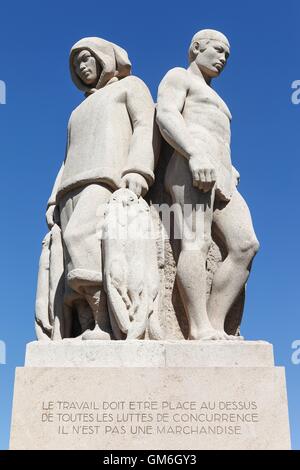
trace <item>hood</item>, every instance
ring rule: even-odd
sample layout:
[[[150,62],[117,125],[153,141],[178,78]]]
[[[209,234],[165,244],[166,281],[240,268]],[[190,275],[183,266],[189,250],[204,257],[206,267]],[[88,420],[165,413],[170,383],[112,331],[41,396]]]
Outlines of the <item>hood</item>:
[[[84,38],[77,42],[72,48],[70,52],[70,57],[69,61],[72,80],[79,89],[88,95],[105,86],[107,82],[114,78],[116,81],[129,75],[131,71],[131,64],[126,51],[117,45],[100,38],[94,37],[90,37],[88,38]],[[75,54],[81,50],[89,50],[100,64],[101,68],[101,72],[99,80],[96,86],[92,88],[85,84],[76,74],[73,62]]]

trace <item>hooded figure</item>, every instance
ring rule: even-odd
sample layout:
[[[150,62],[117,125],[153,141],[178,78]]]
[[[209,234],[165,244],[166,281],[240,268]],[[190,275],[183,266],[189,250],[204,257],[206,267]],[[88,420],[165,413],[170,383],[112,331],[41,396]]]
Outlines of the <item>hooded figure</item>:
[[[114,44],[99,38],[92,37],[80,40],[72,48],[70,54],[70,68],[72,80],[79,89],[85,93],[86,99],[72,112],[68,126],[68,139],[65,160],[58,175],[48,204],[47,219],[51,227],[53,214],[58,213],[62,236],[66,283],[64,304],[76,309],[84,339],[110,339],[111,329],[103,286],[101,246],[99,235],[106,205],[113,191],[121,187],[129,187],[138,197],[145,194],[154,179],[154,169],[155,151],[153,143],[154,127],[154,104],[149,91],[143,81],[136,77],[130,75],[131,65],[125,50]]]
[[[114,82],[131,74],[131,64],[126,51],[120,47],[103,39],[90,37],[92,38],[85,38],[77,42],[72,48],[70,54],[70,72],[73,81],[77,87],[88,95],[103,87],[114,78]],[[88,50],[97,60],[101,68],[101,72],[96,85],[95,88],[91,88],[84,83],[78,76],[74,68],[74,57],[80,50]]]

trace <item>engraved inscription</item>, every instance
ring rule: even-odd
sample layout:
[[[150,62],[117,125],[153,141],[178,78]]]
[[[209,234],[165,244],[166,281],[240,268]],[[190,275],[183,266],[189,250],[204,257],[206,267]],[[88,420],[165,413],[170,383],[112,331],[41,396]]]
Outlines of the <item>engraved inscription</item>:
[[[122,435],[126,434],[133,435],[211,435],[220,436],[225,434],[230,435],[241,435],[252,431],[248,428],[259,422],[259,413],[257,401],[130,401],[121,401],[49,401],[41,403],[41,422],[46,426],[51,424],[55,426],[52,431],[60,435]]]

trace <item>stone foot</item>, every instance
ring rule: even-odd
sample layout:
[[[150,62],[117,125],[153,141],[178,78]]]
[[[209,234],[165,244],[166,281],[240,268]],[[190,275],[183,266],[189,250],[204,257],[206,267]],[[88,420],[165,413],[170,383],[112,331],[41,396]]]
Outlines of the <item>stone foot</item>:
[[[106,332],[101,330],[97,324],[93,330],[91,330],[89,329],[84,332],[82,336],[82,340],[110,340],[111,338],[109,334],[109,333]]]
[[[229,335],[224,332],[223,333],[225,336],[224,340],[225,339],[235,341],[243,341],[244,339],[244,337],[239,335],[238,336],[234,335]]]
[[[226,334],[212,328],[209,328],[205,329],[195,330],[189,334],[189,340],[220,340],[225,339],[224,336]]]
[[[191,332],[189,336],[189,340],[230,340],[239,341],[245,339],[241,336],[228,335],[225,331],[217,330],[212,328],[209,328],[205,329]]]

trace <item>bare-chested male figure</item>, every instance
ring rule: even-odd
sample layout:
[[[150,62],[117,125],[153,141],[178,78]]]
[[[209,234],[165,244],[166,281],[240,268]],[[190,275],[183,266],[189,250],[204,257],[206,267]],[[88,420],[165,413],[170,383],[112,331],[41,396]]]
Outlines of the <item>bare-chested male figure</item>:
[[[165,185],[172,198],[175,208],[175,219],[179,225],[184,221],[184,229],[177,269],[177,282],[186,311],[190,326],[189,339],[235,339],[224,332],[224,325],[227,313],[244,286],[249,274],[251,262],[257,251],[259,246],[252,224],[250,213],[246,203],[236,188],[238,174],[232,166],[230,151],[230,130],[231,114],[226,104],[211,87],[211,80],[219,76],[225,65],[229,56],[230,48],[228,40],[222,33],[212,30],[201,30],[193,37],[189,50],[190,65],[187,69],[175,68],[169,71],[160,84],[158,94],[157,121],[163,136],[174,149],[165,177]],[[206,259],[211,242],[212,230],[227,248],[227,256],[216,271],[209,300],[206,300]],[[189,212],[189,207],[193,217],[185,217]]]

